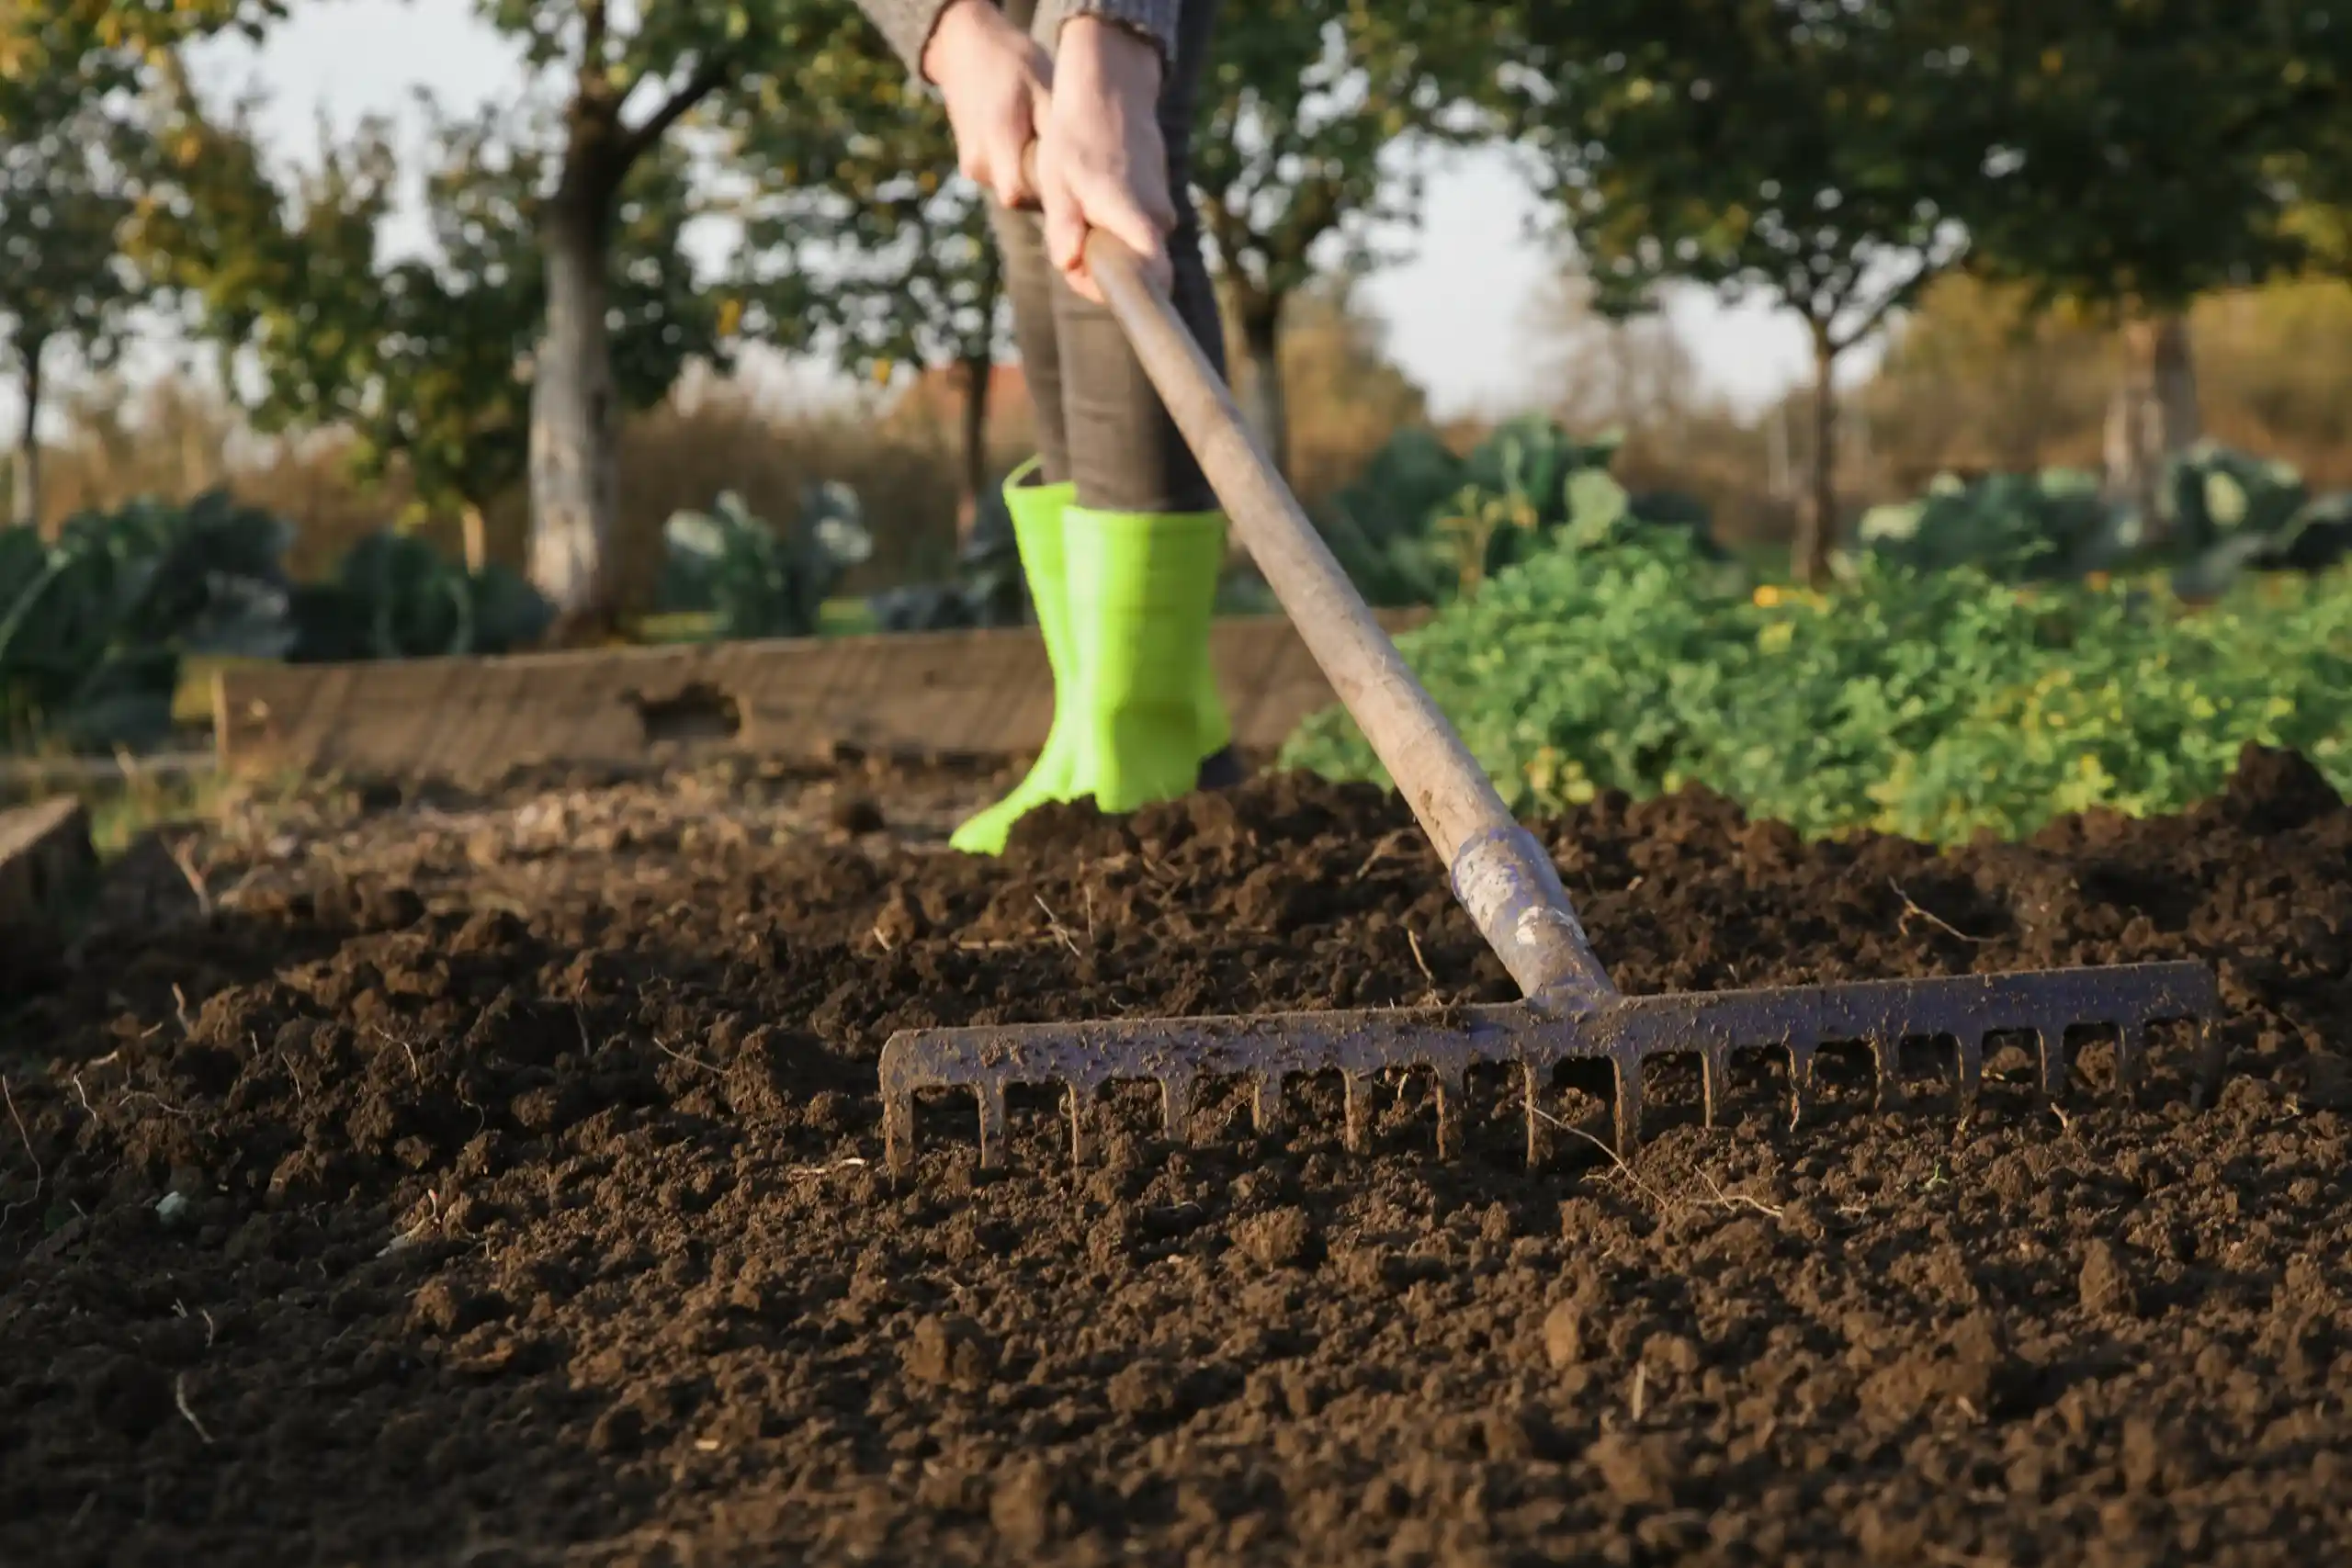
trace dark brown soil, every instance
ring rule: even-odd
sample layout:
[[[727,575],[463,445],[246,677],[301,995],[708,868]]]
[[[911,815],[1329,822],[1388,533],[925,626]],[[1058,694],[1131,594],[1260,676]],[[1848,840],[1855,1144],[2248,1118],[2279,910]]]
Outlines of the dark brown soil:
[[[920,1180],[882,1176],[873,1074],[884,1037],[908,1025],[1506,996],[1400,808],[1376,794],[1279,778],[1117,823],[1059,811],[994,864],[944,852],[943,830],[989,783],[951,772],[707,770],[654,782],[527,784],[484,801],[372,794],[254,811],[123,867],[107,917],[46,991],[0,1018],[0,1562],[13,1564],[1047,1562],[2322,1564],[2352,1552],[2352,1207],[2348,1195],[2352,816],[2298,759],[2252,752],[2224,798],[2177,820],[2064,822],[2028,845],[1939,856],[1894,840],[1811,848],[1707,796],[1598,804],[1546,829],[1606,958],[1630,990],[2200,955],[2223,974],[2228,1082],[2210,1109],[2190,1104],[2200,1062],[2178,1050],[2136,1107],[2078,1093],[2053,1115],[2010,1055],[1967,1125],[1930,1098],[1880,1113],[1859,1067],[1839,1067],[1818,1124],[1791,1134],[1760,1066],[1722,1131],[1695,1126],[1688,1081],[1663,1086],[1642,1154],[1622,1169],[1574,1137],[1554,1168],[1525,1172],[1499,1120],[1444,1166],[1418,1087],[1399,1079],[1366,1157],[1345,1155],[1328,1098],[1283,1146],[1251,1139],[1237,1102],[1204,1112],[1194,1150],[1159,1146],[1137,1102],[1099,1168],[1071,1170],[1045,1110],[1021,1123],[1012,1172],[979,1179],[967,1113],[928,1113]],[[1554,1112],[1598,1127],[1599,1102],[1564,1086]]]

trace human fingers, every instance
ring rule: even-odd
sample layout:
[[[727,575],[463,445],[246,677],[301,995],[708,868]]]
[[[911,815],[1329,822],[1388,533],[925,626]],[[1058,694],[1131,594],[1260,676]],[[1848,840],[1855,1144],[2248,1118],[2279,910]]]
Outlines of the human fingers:
[[[1085,255],[1085,242],[1091,231],[1099,231],[1124,245],[1133,254],[1145,279],[1164,293],[1172,285],[1172,270],[1166,238],[1174,222],[1171,204],[1129,181],[1107,178],[1075,181],[1071,209],[1075,224],[1066,254],[1054,256],[1073,287],[1089,299],[1101,299],[1099,282],[1091,276]]]

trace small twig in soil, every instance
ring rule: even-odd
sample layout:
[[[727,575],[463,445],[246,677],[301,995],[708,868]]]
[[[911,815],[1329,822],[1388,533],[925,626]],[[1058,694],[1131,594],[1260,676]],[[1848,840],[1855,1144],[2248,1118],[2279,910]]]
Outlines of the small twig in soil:
[[[371,1026],[372,1032],[380,1039],[388,1043],[397,1044],[401,1048],[411,1066],[413,1080],[422,1082],[421,1067],[411,1044],[403,1038],[394,1036],[380,1026]]]
[[[437,1191],[428,1189],[425,1194],[429,1206],[429,1214],[408,1230],[397,1233],[378,1254],[379,1258],[390,1255],[414,1244],[419,1237],[441,1224],[443,1217]]]
[[[1765,1203],[1745,1193],[1725,1193],[1707,1172],[1701,1170],[1696,1172],[1713,1195],[1713,1202],[1722,1207],[1743,1207],[1780,1221],[1785,1217],[1783,1209]]]
[[[1410,836],[1399,829],[1384,836],[1374,847],[1366,858],[1351,876],[1351,882],[1360,882],[1375,865],[1396,854]]]
[[[1646,1404],[1646,1362],[1637,1362],[1634,1371],[1629,1404],[1632,1419],[1637,1426],[1644,1420]]]
[[[663,1054],[685,1065],[699,1068],[722,1078],[726,1076],[723,1068],[674,1049],[656,1035],[652,1041]]]
[[[1696,1202],[1693,1199],[1670,1200],[1641,1179],[1611,1145],[1583,1130],[1546,1112],[1539,1107],[1530,1107],[1537,1117],[1555,1127],[1587,1142],[1604,1154],[1621,1173],[1661,1210],[1673,1208],[1677,1202]],[[1693,1167],[1693,1172],[1708,1188],[1713,1197],[1702,1206],[1748,1209],[1779,1221],[1785,1218],[1785,1211],[1744,1193],[1725,1193],[1709,1174]]]
[[[203,874],[194,863],[193,854],[185,841],[166,844],[167,853],[187,883],[198,902],[199,914],[209,919],[214,910],[215,903]]]
[[[282,1050],[273,1054],[297,1093],[298,1102],[307,1103],[307,1091],[294,1067],[290,1055]],[[262,1054],[256,1032],[249,1032],[249,1046],[256,1058]]]
[[[1672,1207],[1670,1201],[1642,1179],[1611,1146],[1589,1133],[1531,1104],[1529,1109],[1541,1119],[1554,1126],[1589,1143],[1604,1154],[1623,1175],[1661,1209]]]
[[[175,998],[176,1019],[185,1034],[194,1035],[194,1021],[189,1012],[186,997],[181,987],[175,984],[172,987],[172,993]]]
[[[45,1186],[45,1169],[34,1148],[26,1124],[17,1106],[5,1075],[0,1075],[0,1100],[5,1100],[6,1106],[16,1127],[34,1172],[35,1179],[31,1195],[25,1204],[12,1204],[0,1211],[0,1224],[4,1224],[18,1208],[38,1203]]]
[[[1894,879],[1890,878],[1888,885],[1904,905],[1904,913],[1898,923],[1898,931],[1907,931],[1913,919],[1920,919],[1961,941],[1973,944],[1981,944],[1992,939],[1971,935],[1957,929],[1947,921],[1918,905]]]
[[[865,1157],[848,1156],[831,1164],[819,1166],[799,1166],[788,1168],[786,1173],[788,1177],[797,1179],[817,1179],[843,1170],[865,1168],[870,1162]]]
[[[1047,919],[1049,932],[1075,957],[1080,956],[1080,951],[1072,935],[1062,924],[1056,914],[1040,896],[1032,895],[1035,901]]]
[[[1444,1000],[1415,931],[1408,929],[1407,932],[1408,944],[1416,964],[1425,982],[1425,1004],[1434,1008],[1443,1007]]]
[[[252,866],[247,869],[226,889],[216,897],[215,903],[219,908],[233,910],[239,907],[243,895],[261,874],[262,866]]]
[[[126,1089],[118,1098],[118,1103],[126,1105],[140,1101],[149,1102],[164,1113],[183,1120],[187,1120],[190,1114],[186,1109],[172,1104],[151,1091]]]
[[[213,1346],[217,1334],[217,1325],[207,1309],[198,1309],[198,1315],[206,1325],[206,1336],[205,1348],[209,1349]],[[183,1302],[175,1300],[174,1303],[175,1313],[184,1319],[190,1315]]]
[[[194,1411],[188,1398],[186,1373],[180,1373],[175,1382],[175,1401],[178,1411],[206,1445],[212,1446],[214,1439]]]

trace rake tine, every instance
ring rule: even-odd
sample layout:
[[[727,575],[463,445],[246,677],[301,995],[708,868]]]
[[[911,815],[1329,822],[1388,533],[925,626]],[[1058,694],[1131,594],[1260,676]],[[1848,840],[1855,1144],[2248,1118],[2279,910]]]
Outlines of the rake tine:
[[[1709,1048],[1702,1055],[1702,1083],[1704,1104],[1704,1124],[1711,1130],[1720,1125],[1728,1100],[1731,1049],[1727,1044]]]
[[[1541,1105],[1542,1070],[1534,1061],[1521,1063],[1523,1104],[1525,1129],[1525,1158],[1529,1169],[1539,1168],[1548,1155],[1550,1143],[1547,1128],[1547,1117]]]
[[[1971,1031],[1953,1035],[1957,1074],[1956,1096],[1963,1116],[1973,1113],[1978,1104],[1983,1078],[1984,1051],[1983,1037]]]
[[[903,1168],[911,1163],[915,1147],[914,1091],[911,1087],[895,1092],[886,1088],[883,1098],[886,1159],[895,1168]],[[983,1164],[988,1153],[983,1145]]]
[[[1891,1032],[1876,1035],[1869,1042],[1874,1060],[1873,1108],[1883,1112],[1905,1099],[1900,1077],[1901,1036]]]
[[[1629,1157],[1638,1146],[1644,1105],[1643,1062],[1638,1055],[1612,1055],[1615,1082],[1615,1152],[1622,1157]]]
[[[1070,1126],[1070,1147],[1073,1166],[1082,1167],[1086,1164],[1091,1143],[1088,1127],[1091,1107],[1090,1103],[1091,1097],[1083,1092],[1078,1085],[1072,1083],[1067,1089],[1066,1101]]]
[[[2068,1085],[2069,1070],[2065,1049],[2065,1035],[2069,1021],[2062,1019],[2046,1019],[2037,1026],[2042,1092],[2046,1100],[2054,1104],[2064,1098]]]
[[[1169,1142],[1179,1145],[1191,1144],[1191,1122],[1197,1085],[1196,1075],[1189,1072],[1171,1071],[1162,1075],[1164,1132]]]
[[[1267,1071],[1255,1076],[1251,1106],[1253,1129],[1260,1136],[1272,1136],[1281,1130],[1283,1120],[1282,1101],[1283,1075],[1276,1071]]]
[[[1815,1107],[1815,1091],[1814,1064],[1819,1043],[1807,1039],[1792,1039],[1787,1044],[1790,1060],[1790,1128],[1793,1131],[1810,1120]]]
[[[1000,1080],[976,1086],[976,1096],[978,1105],[979,1144],[979,1164],[984,1170],[1004,1165],[1009,1139],[1005,1085]]]
[[[1367,1076],[1352,1071],[1343,1073],[1345,1147],[1351,1154],[1362,1154],[1369,1145],[1370,1084]]]
[[[2144,1024],[2133,1021],[2118,1026],[2115,1051],[2115,1078],[2117,1098],[2126,1103],[2130,1102],[2140,1085],[2143,1073],[2147,1032]]]
[[[1441,1159],[1452,1159],[1459,1156],[1463,1145],[1463,1113],[1466,1092],[1466,1077],[1463,1075],[1440,1071],[1434,1074],[1433,1092],[1436,1100],[1438,1153]]]

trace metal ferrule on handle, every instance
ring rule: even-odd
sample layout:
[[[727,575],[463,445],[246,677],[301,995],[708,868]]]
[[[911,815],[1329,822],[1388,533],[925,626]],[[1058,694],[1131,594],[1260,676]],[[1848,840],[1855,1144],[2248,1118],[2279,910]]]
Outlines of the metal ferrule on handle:
[[[1263,577],[1446,864],[1456,897],[1527,998],[1548,1008],[1576,1012],[1608,1004],[1619,995],[1590,947],[1548,853],[1512,815],[1453,726],[1423,689],[1253,437],[1217,374],[1167,298],[1145,280],[1133,252],[1099,231],[1087,242],[1087,267]]]

